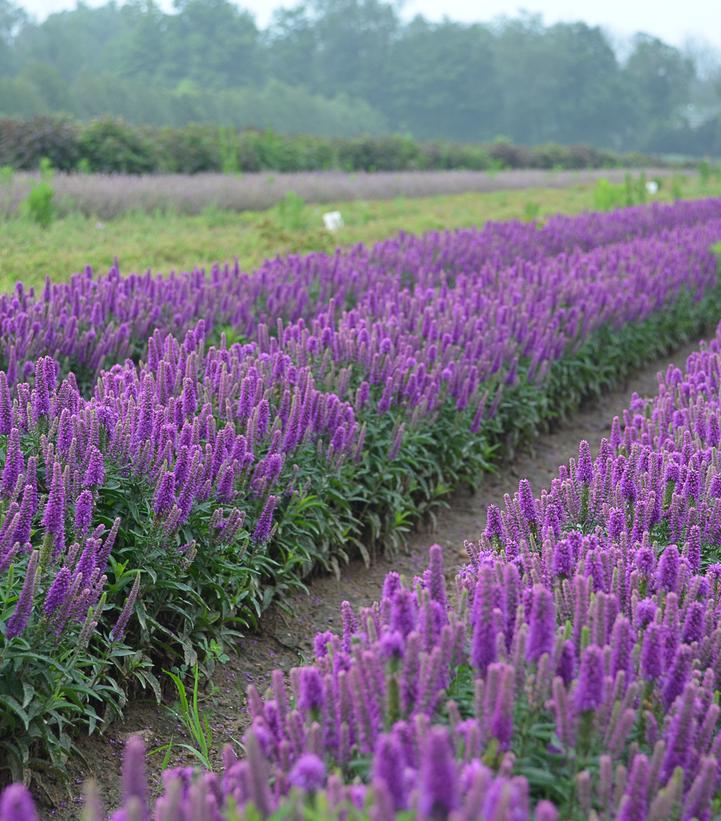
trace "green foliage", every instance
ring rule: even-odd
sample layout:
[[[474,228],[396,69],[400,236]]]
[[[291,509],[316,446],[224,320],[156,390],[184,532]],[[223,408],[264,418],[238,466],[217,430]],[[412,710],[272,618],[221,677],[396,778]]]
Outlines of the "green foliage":
[[[279,202],[275,208],[277,221],[283,229],[293,231],[307,228],[308,219],[304,201],[299,195],[292,191],[288,191],[285,195]]]
[[[715,116],[694,127],[672,113],[685,111],[690,104],[713,110],[715,72],[695,72],[693,62],[683,51],[645,34],[634,38],[628,55],[620,59],[607,35],[598,27],[575,21],[546,26],[532,15],[507,18],[494,26],[403,17],[395,0],[364,2],[316,0],[279,13],[265,29],[258,28],[251,16],[229,0],[194,0],[166,10],[152,3],[126,7],[108,2],[93,8],[83,6],[37,23],[17,12],[17,23],[0,34],[0,98],[3,114],[25,116],[64,112],[83,119],[111,114],[133,122],[159,126],[198,123],[348,137],[397,131],[421,139],[488,142],[501,132],[518,144],[544,144],[543,167],[557,166],[557,150],[545,144],[616,146],[661,152],[721,155],[721,131]],[[575,161],[587,166],[580,150]],[[59,169],[60,157],[51,157]],[[528,82],[538,76],[544,83]]]
[[[623,186],[612,183],[605,179],[600,179],[597,182],[593,192],[593,209],[600,211],[610,211],[628,204],[628,190],[627,186]]]
[[[614,184],[603,178],[598,180],[593,192],[593,204],[594,210],[603,211],[610,211],[618,208],[644,204],[648,201],[647,179],[645,173],[641,172],[637,178],[629,173],[624,174],[624,183]]]
[[[646,174],[642,171],[636,181],[636,198],[635,200],[637,204],[646,204],[648,196]]]
[[[0,167],[0,185],[4,185],[8,186],[12,184],[14,176],[14,169],[12,165],[4,165]]]
[[[42,157],[40,161],[40,180],[33,182],[30,190],[20,209],[24,215],[43,229],[48,229],[55,217],[54,197],[55,193],[52,183],[53,170],[50,158]]]
[[[347,138],[284,134],[274,128],[238,130],[234,125],[222,127],[193,123],[179,127],[151,127],[132,125],[120,119],[104,117],[86,124],[73,124],[66,120],[47,118],[24,121],[0,118],[0,161],[19,169],[35,168],[41,156],[48,156],[57,170],[69,172],[135,173],[195,173],[217,171],[230,174],[264,171],[295,172],[337,169],[347,171],[446,170],[460,169],[496,171],[515,168],[564,169],[596,168],[649,163],[649,157],[626,156],[586,146],[567,146],[548,144],[535,148],[516,146],[504,139],[488,145],[442,141],[418,141],[408,136],[359,136]]]
[[[80,137],[79,144],[82,155],[87,160],[92,171],[108,173],[115,173],[119,172],[136,174],[149,173],[157,169],[158,163],[154,145],[143,136],[138,129],[134,129],[121,121],[111,118],[104,118],[93,121],[83,129]]]
[[[237,136],[233,129],[227,128],[220,128],[218,132],[218,142],[220,158],[220,168],[223,173],[228,174],[238,174],[240,170],[238,143]]]
[[[123,684],[133,653],[126,645],[110,642],[106,631],[87,631],[88,621],[102,620],[106,607],[105,599],[90,610],[85,622],[71,622],[59,636],[46,617],[34,620],[21,636],[10,639],[6,637],[7,623],[15,608],[29,557],[23,556],[14,562],[0,580],[0,781],[25,779],[30,770],[42,786],[44,775],[64,778],[63,763],[74,746],[73,739],[81,731],[92,732],[121,713],[126,700]],[[36,610],[41,611],[43,599],[58,568],[51,565],[41,568],[34,599]]]
[[[700,179],[702,186],[706,187],[710,182],[713,170],[711,164],[708,159],[704,159],[699,163],[698,170]]]
[[[523,213],[525,220],[530,222],[538,219],[541,209],[541,204],[536,201],[527,201],[524,205]]]
[[[47,157],[57,170],[71,170],[75,168],[81,156],[79,141],[79,126],[65,118],[44,116],[38,116],[24,121],[0,117],[0,165],[9,165],[18,170],[33,170],[37,168],[42,157]]]
[[[683,198],[683,190],[684,178],[680,175],[674,175],[671,180],[670,187],[671,195],[674,202]]]
[[[176,718],[186,731],[194,743],[190,744],[184,743],[175,744],[173,740],[152,752],[166,752],[166,764],[172,749],[176,746],[190,753],[204,769],[210,771],[214,770],[211,755],[213,740],[212,731],[201,712],[199,704],[199,671],[196,664],[193,671],[193,680],[192,695],[190,700],[184,681],[177,674],[170,671],[165,671],[170,678],[175,688],[178,698],[178,705],[166,708],[172,716]]]

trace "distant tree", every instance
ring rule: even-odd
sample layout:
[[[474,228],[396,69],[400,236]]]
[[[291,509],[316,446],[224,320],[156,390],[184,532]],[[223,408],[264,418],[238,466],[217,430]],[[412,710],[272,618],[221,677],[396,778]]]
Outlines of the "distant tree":
[[[14,67],[13,41],[18,31],[27,21],[27,17],[24,11],[10,0],[0,0],[0,75],[9,74]]]
[[[483,25],[467,26],[447,21],[435,25],[417,16],[404,30],[394,45],[393,56],[386,75],[388,95],[381,108],[392,123],[396,122],[400,129],[422,137],[447,137],[458,140],[477,141],[494,137],[498,132],[498,124],[502,109],[502,95],[496,72],[493,36]]]
[[[372,105],[382,109],[388,95],[385,80],[392,68],[391,61],[392,46],[401,29],[397,3],[380,0],[309,0],[292,10],[281,12],[275,16],[269,34],[272,52],[279,48],[277,63],[283,80],[296,82],[303,77],[312,90],[331,96],[344,93],[350,96],[364,99]],[[289,74],[296,71],[294,78]]]
[[[261,48],[259,33],[252,16],[228,0],[174,0],[176,13],[168,17],[164,51],[163,79],[176,83],[188,79],[203,87],[217,89],[232,86],[248,86],[262,82],[264,75],[264,55]]]
[[[717,119],[721,110],[721,56],[702,42],[689,43],[681,50],[645,33],[635,36],[622,59],[603,30],[580,22],[545,26],[542,17],[525,13],[486,24],[429,21],[419,15],[408,21],[400,15],[402,0],[301,0],[277,11],[266,30],[259,30],[251,14],[231,0],[176,0],[169,12],[156,0],[110,0],[93,8],[80,0],[75,9],[52,14],[40,23],[29,19],[14,0],[0,0],[0,113],[19,115],[66,113],[87,119],[101,115],[119,116],[133,123],[178,125],[190,122],[267,127],[286,133],[308,130],[321,134],[393,133],[433,139],[486,142],[502,135],[520,144],[583,143],[618,149],[712,152],[717,143]]]
[[[18,75],[18,80],[23,81],[37,90],[45,109],[51,111],[70,111],[72,103],[67,84],[55,67],[44,62],[32,61],[24,65]]]
[[[691,84],[695,77],[694,63],[678,49],[665,43],[659,39],[645,34],[635,36],[634,47],[625,65],[625,73],[636,95],[635,104],[647,123],[659,122],[666,123],[682,114],[682,106],[688,102]]]
[[[317,60],[318,38],[313,18],[307,5],[302,3],[289,9],[282,8],[275,11],[269,28],[265,33],[264,39],[267,52],[267,65],[270,76],[289,84],[295,84],[299,82],[311,89],[317,89],[319,85]]]

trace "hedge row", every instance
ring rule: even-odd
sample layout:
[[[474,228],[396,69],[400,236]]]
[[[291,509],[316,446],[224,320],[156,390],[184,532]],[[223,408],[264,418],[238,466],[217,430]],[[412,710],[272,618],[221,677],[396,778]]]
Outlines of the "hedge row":
[[[403,136],[371,136],[348,138],[333,138],[304,135],[283,135],[271,131],[243,130],[196,124],[162,128],[131,125],[120,120],[107,118],[81,123],[61,118],[40,116],[27,120],[0,118],[0,164],[23,170],[35,170],[44,156],[59,170],[141,174],[157,173],[242,172],[272,171],[291,172],[322,170],[375,171],[528,168],[537,169],[580,169],[658,164],[658,160],[639,154],[619,154],[587,146],[564,146],[552,144],[531,148],[513,145],[504,141],[484,145],[456,144],[442,141],[422,142]]]

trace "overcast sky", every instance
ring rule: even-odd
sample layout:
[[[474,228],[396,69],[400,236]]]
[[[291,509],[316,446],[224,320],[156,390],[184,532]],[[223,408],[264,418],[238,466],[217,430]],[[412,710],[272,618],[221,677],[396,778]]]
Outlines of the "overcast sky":
[[[685,0],[681,3],[668,0],[586,0],[581,4],[574,0],[546,0],[542,2],[505,2],[501,0],[429,0],[405,0],[404,13],[408,17],[418,12],[431,19],[441,19],[444,15],[459,21],[487,21],[499,15],[515,15],[520,8],[542,14],[546,23],[582,19],[591,24],[602,25],[621,37],[641,30],[655,35],[680,46],[689,38],[701,38],[721,49],[721,3],[716,0]],[[19,0],[34,15],[41,18],[54,11],[74,7],[76,0]],[[240,5],[251,10],[260,25],[266,25],[273,9],[281,5],[294,5],[293,1],[282,3],[273,0],[241,0]],[[173,0],[160,0],[163,7],[170,8]],[[97,5],[100,0],[89,0],[90,5]]]

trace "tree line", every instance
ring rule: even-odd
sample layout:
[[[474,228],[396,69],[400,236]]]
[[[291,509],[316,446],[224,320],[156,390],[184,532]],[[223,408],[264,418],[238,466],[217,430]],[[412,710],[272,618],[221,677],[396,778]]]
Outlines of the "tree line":
[[[584,144],[616,150],[721,155],[721,71],[719,64],[645,34],[634,36],[621,57],[603,29],[580,22],[545,25],[540,17],[526,14],[485,23],[431,22],[419,16],[407,21],[393,0],[311,0],[277,11],[267,28],[260,28],[249,12],[227,0],[176,0],[172,12],[166,13],[152,0],[130,0],[91,8],[82,4],[36,23],[12,0],[0,0],[0,115],[20,117],[63,113],[82,120],[108,114],[139,124],[165,126],[201,123],[333,136],[403,134],[422,139],[486,142],[502,136],[518,144]]]

